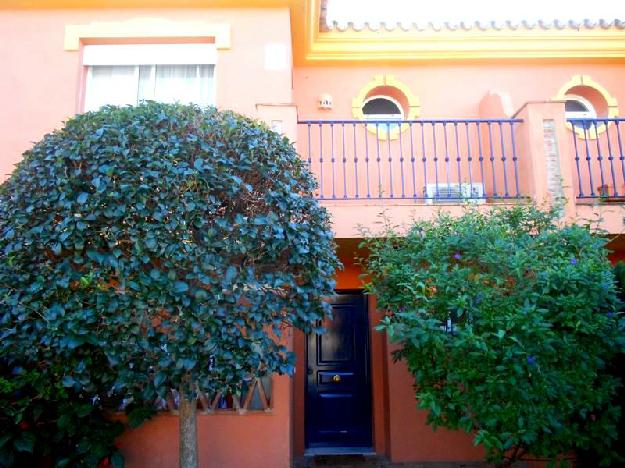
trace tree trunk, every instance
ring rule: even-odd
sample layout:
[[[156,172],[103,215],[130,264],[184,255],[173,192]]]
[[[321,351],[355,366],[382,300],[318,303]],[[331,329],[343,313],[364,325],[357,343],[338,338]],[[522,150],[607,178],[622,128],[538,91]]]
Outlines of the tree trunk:
[[[180,468],[198,468],[197,422],[196,414],[197,406],[196,401],[187,399],[182,388],[180,390],[179,415],[179,458]]]

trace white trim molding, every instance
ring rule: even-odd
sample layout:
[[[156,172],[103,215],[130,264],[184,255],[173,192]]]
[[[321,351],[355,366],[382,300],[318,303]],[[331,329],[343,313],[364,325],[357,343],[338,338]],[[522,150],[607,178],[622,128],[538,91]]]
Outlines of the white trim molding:
[[[199,65],[216,65],[217,54],[214,44],[190,43],[192,44],[131,44],[109,45],[86,45],[83,50],[83,65],[89,66],[100,65],[184,65],[190,64]]]
[[[136,18],[128,21],[110,22],[95,22],[79,25],[66,25],[65,29],[64,48],[68,51],[77,51],[80,47],[80,43],[88,40],[115,39],[124,39],[177,38],[213,39],[216,49],[229,49],[231,45],[231,28],[229,23],[213,23],[196,21],[190,22],[178,22],[156,18]]]

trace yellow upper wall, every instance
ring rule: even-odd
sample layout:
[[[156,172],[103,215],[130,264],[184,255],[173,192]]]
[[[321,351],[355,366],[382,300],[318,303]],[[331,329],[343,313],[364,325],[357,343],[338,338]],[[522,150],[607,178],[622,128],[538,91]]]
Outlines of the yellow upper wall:
[[[201,8],[217,8],[221,7],[234,8],[242,7],[261,8],[265,7],[269,8],[284,7],[296,2],[289,0],[3,0],[0,5],[0,9],[32,9],[87,8]]]

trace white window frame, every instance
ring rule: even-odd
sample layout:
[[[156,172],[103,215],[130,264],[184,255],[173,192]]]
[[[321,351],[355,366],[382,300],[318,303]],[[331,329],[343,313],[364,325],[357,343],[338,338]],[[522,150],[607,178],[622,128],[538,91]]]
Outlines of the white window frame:
[[[191,43],[189,44],[127,44],[105,45],[85,45],[82,54],[82,65],[87,67],[87,73],[82,103],[82,110],[86,111],[88,83],[92,80],[93,66],[134,66],[135,80],[139,82],[140,66],[151,66],[151,73],[154,74],[157,65],[217,65],[217,52],[215,44],[209,43]],[[212,88],[209,92],[209,100],[216,106],[216,77],[213,70],[212,83]]]
[[[590,101],[584,97],[572,94],[566,94],[564,97],[566,101],[576,101],[580,103],[586,107],[589,111],[566,111],[564,116],[568,119],[597,119],[597,114],[596,110]]]
[[[192,43],[190,44],[131,44],[109,45],[85,45],[83,52],[83,65],[88,66],[107,65],[111,66],[134,65],[215,65],[217,61],[216,45],[207,43]]]

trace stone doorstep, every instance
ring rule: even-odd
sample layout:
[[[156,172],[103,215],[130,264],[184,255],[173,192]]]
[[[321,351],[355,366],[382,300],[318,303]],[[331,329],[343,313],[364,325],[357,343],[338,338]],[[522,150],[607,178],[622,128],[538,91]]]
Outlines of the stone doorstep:
[[[483,462],[404,462],[394,463],[381,456],[373,454],[363,454],[361,455],[317,455],[301,457],[294,461],[293,468],[320,468],[324,467],[335,468],[349,468],[353,467],[372,468],[485,468],[491,466]]]

